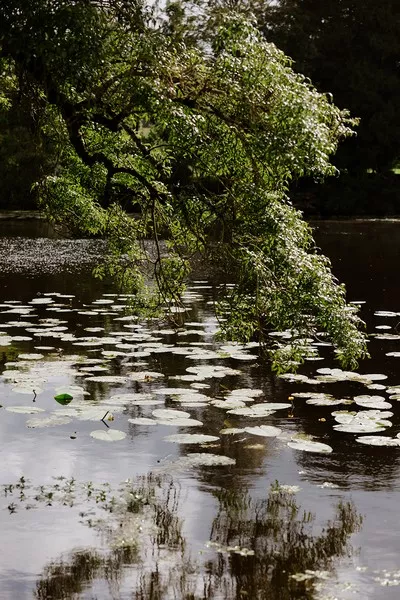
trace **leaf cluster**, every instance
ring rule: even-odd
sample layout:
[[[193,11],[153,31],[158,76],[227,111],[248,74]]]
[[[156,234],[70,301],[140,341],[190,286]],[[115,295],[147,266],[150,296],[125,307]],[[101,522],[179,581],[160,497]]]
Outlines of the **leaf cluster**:
[[[57,170],[37,183],[41,201],[54,218],[77,230],[109,239],[110,257],[105,266],[121,282],[129,282],[143,305],[149,290],[155,291],[156,303],[178,304],[194,256],[215,262],[215,256],[235,278],[236,288],[222,300],[223,329],[230,338],[247,340],[256,335],[270,350],[276,369],[293,368],[306,352],[302,339],[323,329],[333,341],[342,363],[353,366],[366,352],[364,336],[359,333],[360,320],[346,304],[344,289],[335,282],[328,260],[315,250],[310,230],[290,204],[286,194],[291,178],[307,174],[325,176],[337,172],[330,159],[340,140],[352,134],[353,121],[292,68],[291,61],[272,44],[267,43],[251,21],[236,13],[226,14],[223,24],[215,29],[209,45],[186,44],[181,35],[166,34],[166,24],[138,0],[130,3],[115,0],[92,2],[42,0],[34,4],[8,1],[9,12],[1,11],[0,41],[4,56],[35,82],[35,88],[47,103],[46,133],[55,136],[60,150]],[[270,329],[291,329],[295,342],[283,349],[272,347],[267,341]]]

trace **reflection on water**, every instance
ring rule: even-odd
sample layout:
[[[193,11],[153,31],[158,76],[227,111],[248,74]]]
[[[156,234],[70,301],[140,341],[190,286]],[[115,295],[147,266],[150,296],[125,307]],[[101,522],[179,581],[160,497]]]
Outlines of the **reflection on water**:
[[[59,600],[75,597],[83,597],[98,590],[102,597],[123,598],[128,580],[131,592],[129,598],[156,600],[167,598],[197,599],[240,598],[289,600],[293,598],[313,599],[334,568],[336,559],[350,554],[349,536],[360,528],[361,519],[352,502],[338,502],[333,520],[315,529],[315,517],[298,503],[294,495],[296,489],[273,485],[266,499],[254,500],[248,491],[214,490],[218,505],[212,525],[210,540],[199,557],[192,557],[189,541],[182,534],[181,487],[168,476],[150,475],[133,482],[126,482],[114,491],[110,484],[97,487],[91,483],[79,485],[73,480],[58,479],[53,485],[36,488],[23,479],[3,488],[10,512],[23,509],[45,507],[50,510],[54,503],[80,506],[81,522],[98,531],[102,541],[102,548],[73,551],[59,560],[53,559],[45,568],[36,584],[35,597],[39,600]]]
[[[0,370],[9,374],[0,380],[1,442],[0,484],[7,484],[0,512],[2,565],[0,569],[0,599],[148,600],[157,599],[318,599],[327,597],[396,598],[396,581],[400,579],[398,504],[400,500],[399,449],[392,447],[369,447],[356,442],[357,434],[334,431],[333,407],[311,405],[297,395],[288,407],[260,419],[226,412],[218,403],[231,399],[232,390],[260,390],[261,397],[244,401],[246,407],[261,402],[287,402],[292,393],[311,389],[347,399],[366,393],[382,395],[392,403],[391,426],[383,433],[393,438],[400,430],[400,414],[396,398],[391,400],[385,389],[370,391],[364,381],[317,382],[316,369],[333,365],[331,350],[320,346],[321,362],[307,362],[300,371],[313,383],[290,382],[275,377],[253,347],[242,350],[239,358],[231,348],[222,352],[214,337],[216,326],[210,307],[215,291],[206,283],[194,283],[185,302],[189,313],[177,331],[164,322],[136,323],[129,315],[129,298],[117,294],[110,283],[93,280],[91,272],[104,248],[98,241],[50,239],[42,228],[35,239],[25,239],[24,225],[0,222]],[[396,322],[373,313],[380,309],[398,311],[399,280],[395,272],[400,246],[400,227],[395,224],[318,224],[319,245],[331,255],[337,274],[348,283],[350,300],[367,300],[361,311],[370,331],[396,331]],[[361,364],[359,372],[385,374],[384,386],[398,385],[398,358],[386,355],[399,350],[397,337],[385,339],[380,336],[370,338],[371,361]],[[298,451],[286,446],[291,436],[300,433],[332,447],[332,453],[323,455]],[[153,409],[185,410],[201,429],[154,421]],[[204,445],[171,443],[166,436],[194,432],[212,435],[219,439]],[[66,407],[53,399],[58,388],[73,385],[83,388]],[[110,445],[89,436],[98,429],[120,431],[127,436]],[[280,428],[283,434],[274,439],[247,432],[246,427],[266,424]],[[193,367],[227,368],[225,377],[198,377]],[[29,422],[55,416],[62,419],[51,427],[29,426]],[[159,392],[164,387],[185,388],[191,399]],[[116,399],[117,394],[144,394],[142,403]],[[21,414],[12,410],[20,405],[45,410],[40,414]],[[229,466],[213,466],[213,456],[228,458]],[[119,377],[115,380],[95,380],[95,376]],[[227,436],[219,432],[231,428],[239,431]],[[110,410],[114,420],[100,420]],[[151,420],[145,425],[137,423],[142,418]]]
[[[210,577],[214,582],[214,590],[209,597],[217,597],[219,593],[224,598],[236,598],[247,597],[261,600],[265,598],[288,600],[296,598],[314,598],[315,591],[321,588],[320,581],[329,578],[328,570],[334,569],[334,559],[351,553],[351,548],[348,544],[348,536],[358,530],[362,521],[353,503],[338,503],[335,518],[324,526],[320,535],[313,532],[314,516],[298,504],[291,490],[287,491],[277,484],[273,486],[267,500],[254,501],[247,492],[217,491],[219,510],[213,524],[212,537],[223,548],[250,547],[255,554],[244,559],[236,552],[224,552],[218,561],[208,563]]]

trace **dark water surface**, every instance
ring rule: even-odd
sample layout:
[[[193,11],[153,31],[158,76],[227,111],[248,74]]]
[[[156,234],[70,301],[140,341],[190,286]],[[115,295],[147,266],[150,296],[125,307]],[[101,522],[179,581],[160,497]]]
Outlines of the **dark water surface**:
[[[186,299],[186,324],[176,333],[165,323],[127,320],[129,297],[117,295],[111,284],[92,279],[91,270],[105,249],[99,241],[58,239],[43,223],[0,221],[0,381],[1,488],[0,599],[152,600],[159,599],[297,599],[398,598],[400,579],[400,446],[374,447],[356,442],[362,434],[334,431],[333,410],[367,410],[357,405],[313,406],[300,396],[288,401],[292,393],[316,391],[351,400],[358,395],[380,395],[392,404],[391,426],[379,434],[394,438],[400,431],[399,403],[385,389],[373,390],[366,381],[303,383],[275,377],[257,354],[257,348],[223,348],[213,339],[217,326],[212,314],[213,289],[208,282],[193,282]],[[316,223],[316,241],[331,258],[337,277],[347,285],[349,300],[362,301],[361,314],[367,323],[372,359],[361,364],[358,373],[388,376],[386,380],[374,378],[371,385],[400,386],[399,359],[385,354],[400,351],[400,300],[400,222],[367,221]],[[211,403],[240,388],[262,391],[261,397],[246,400],[244,405],[283,401],[291,406],[255,419],[230,413]],[[287,446],[292,435],[306,433],[334,450],[327,454],[306,452]],[[165,408],[185,411],[203,425],[157,423],[151,411]],[[279,437],[263,437],[245,431],[224,435],[220,429],[253,427],[270,424],[283,430]],[[313,379],[320,367],[335,367],[329,348],[320,347],[323,360],[307,362],[299,371]],[[182,433],[211,435],[217,438],[202,445],[174,443],[165,437]],[[192,367],[223,366],[235,371],[191,381]],[[121,431],[126,437],[112,443],[90,436],[93,431]],[[159,389],[179,387],[207,397],[171,396]],[[55,401],[54,396],[68,389],[74,400],[64,407]],[[36,414],[14,413],[14,406],[44,409]],[[90,381],[91,376],[120,376],[115,382]],[[154,419],[146,425],[128,421],[140,417]],[[227,457],[229,464],[216,465],[214,456]],[[392,316],[376,316],[375,311],[392,311]]]

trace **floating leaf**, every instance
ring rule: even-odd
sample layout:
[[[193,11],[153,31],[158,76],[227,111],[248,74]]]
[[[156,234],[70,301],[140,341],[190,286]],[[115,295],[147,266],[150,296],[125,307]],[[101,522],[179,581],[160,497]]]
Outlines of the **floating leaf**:
[[[256,427],[246,427],[244,431],[253,435],[265,437],[276,437],[280,434],[282,430],[274,426],[263,425]]]
[[[22,384],[12,388],[12,392],[30,395],[34,394],[38,395],[43,392],[43,389],[39,387],[34,384],[26,385],[28,384]]]
[[[156,409],[151,412],[153,416],[158,419],[169,420],[187,418],[191,417],[190,413],[183,411],[176,410],[170,409]]]
[[[239,399],[233,399],[221,400],[217,399],[211,401],[211,405],[216,406],[214,407],[225,409],[223,410],[228,410],[245,407],[245,402]]]
[[[182,444],[199,444],[209,442],[218,441],[220,437],[211,435],[199,434],[175,434],[164,437],[164,441]]]
[[[250,407],[246,407],[233,409],[228,411],[228,414],[232,414],[246,416],[254,418],[260,417],[264,417],[268,416],[272,414],[277,410],[283,409],[291,407],[291,404],[283,403],[264,403],[262,404],[256,404]]]
[[[55,400],[60,404],[64,406],[69,404],[73,399],[73,398],[74,397],[67,393],[63,393],[55,396],[54,397]]]
[[[44,412],[46,411],[42,408],[31,406],[9,406],[5,408],[7,411],[16,413],[27,414],[34,414]]]
[[[187,388],[167,388],[163,387],[155,390],[155,394],[160,394],[168,396],[177,395],[182,396],[180,395],[187,394],[191,395],[194,394],[193,389]]]
[[[147,371],[142,371],[144,372],[138,372],[130,373],[129,375],[129,379],[140,382],[150,382],[154,379],[162,378],[166,376],[163,373]]]
[[[356,438],[356,441],[363,444],[375,446],[400,446],[400,440],[395,438],[391,438],[386,436],[363,436]]]
[[[89,377],[85,379],[85,381],[98,382],[98,383],[123,384],[128,382],[128,378],[124,376],[92,376],[94,377]]]
[[[332,447],[326,444],[310,440],[296,439],[288,442],[288,446],[294,449],[308,452],[323,453],[330,453],[333,451]]]
[[[149,393],[128,393],[122,394],[114,395],[107,399],[107,403],[111,405],[137,405],[141,406],[152,405],[157,405],[164,404],[164,400],[159,400]]]
[[[128,419],[128,423],[129,422],[136,425],[156,425],[158,424],[156,420],[154,419],[142,417],[136,417],[138,418],[134,418]]]
[[[179,459],[174,464],[174,466],[182,467],[213,466],[228,466],[235,465],[236,463],[235,459],[225,456],[218,455],[205,453],[193,453]]]
[[[57,415],[53,415],[46,418],[34,418],[27,421],[26,424],[28,428],[41,428],[54,426],[67,424],[71,422],[71,419],[67,416]]]
[[[355,421],[349,424],[344,424],[334,425],[333,428],[337,431],[349,433],[371,433],[380,432],[384,431],[386,427],[391,426],[391,424],[388,420],[380,423],[375,421]],[[389,425],[386,424],[389,423]]]
[[[320,398],[316,396],[316,397],[311,398],[306,401],[307,404],[319,406],[331,406],[343,404],[352,404],[354,400],[348,399],[338,399],[331,397],[332,398],[322,396]]]
[[[244,433],[245,431],[245,429],[239,428],[227,428],[219,431],[220,434],[222,435],[226,435]]]
[[[376,409],[387,409],[393,407],[389,402],[385,401],[385,397],[380,396],[361,395],[354,397],[354,402],[359,406]]]
[[[202,422],[194,419],[189,418],[185,418],[181,417],[183,418],[165,419],[158,418],[157,423],[161,425],[187,427],[202,426],[203,424]]]
[[[126,433],[122,431],[114,429],[109,429],[105,430],[95,430],[90,433],[90,436],[96,439],[109,442],[113,442],[122,440],[126,438]]]

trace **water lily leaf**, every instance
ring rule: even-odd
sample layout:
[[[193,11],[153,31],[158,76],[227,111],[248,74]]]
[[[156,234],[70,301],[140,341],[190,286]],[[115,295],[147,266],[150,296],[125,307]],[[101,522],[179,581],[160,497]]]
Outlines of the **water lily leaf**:
[[[106,430],[95,430],[90,433],[90,436],[96,439],[108,442],[120,441],[126,438],[126,433],[122,431],[114,429],[108,429]]]
[[[166,376],[163,373],[147,371],[143,371],[141,372],[134,372],[129,374],[129,379],[140,382],[150,382],[154,379],[162,378]]]
[[[241,388],[237,389],[231,390],[229,394],[230,396],[251,397],[253,398],[261,396],[264,394],[263,390],[259,389],[245,388]]]
[[[209,442],[218,441],[219,437],[217,436],[201,434],[175,434],[164,437],[164,441],[182,444],[199,444]]]
[[[94,377],[89,377],[84,380],[87,381],[103,383],[118,384],[123,384],[128,382],[128,378],[124,376],[92,376]]]
[[[189,418],[185,418],[181,417],[183,418],[165,419],[158,418],[157,423],[161,425],[174,426],[191,427],[198,426],[202,426],[203,424],[202,422],[194,419]]]
[[[169,388],[163,387],[155,390],[155,394],[160,394],[168,396],[178,395],[179,396],[186,394],[192,395],[194,393],[193,389],[185,388]]]
[[[149,418],[142,417],[138,417],[136,418],[132,418],[128,419],[128,423],[129,422],[136,425],[158,425],[157,420]]]
[[[190,413],[183,411],[176,410],[170,409],[156,409],[151,412],[153,416],[158,419],[169,420],[185,418],[189,418],[191,417]]]
[[[5,408],[7,411],[16,413],[27,414],[34,414],[44,412],[46,411],[42,408],[31,406],[9,406]]]
[[[221,430],[218,432],[222,435],[226,435],[244,433],[245,431],[245,429],[239,428],[226,428]]]
[[[331,406],[343,404],[352,404],[354,400],[348,399],[338,399],[331,397],[325,397],[323,396],[319,398],[318,396],[311,398],[306,401],[307,404],[319,406]]]
[[[351,433],[371,433],[380,432],[384,431],[387,426],[391,426],[391,424],[388,420],[381,423],[372,421],[355,421],[354,423],[334,425],[333,428],[337,431]],[[389,425],[385,424],[389,422]]]
[[[30,395],[34,394],[38,395],[43,392],[43,389],[37,386],[33,383],[34,384],[22,384],[12,388],[12,392]]]
[[[122,394],[114,395],[107,399],[107,403],[111,405],[119,405],[123,406],[130,405],[136,405],[145,406],[165,404],[163,400],[159,400],[149,393],[128,393]]]
[[[221,400],[218,399],[211,401],[211,405],[215,406],[215,407],[224,409],[225,410],[229,410],[244,407],[246,406],[245,402],[239,399],[233,399]]]
[[[228,375],[240,375],[241,371],[227,367],[216,365],[217,366],[209,365],[199,366],[189,367],[185,370],[189,373],[192,373],[198,376],[205,378],[220,378],[224,377]]]
[[[395,438],[391,438],[386,436],[363,436],[356,438],[356,441],[363,444],[375,446],[400,446],[400,440]]]
[[[349,424],[355,422],[382,422],[384,420],[393,416],[393,413],[389,411],[373,410],[368,410],[366,411],[353,412],[347,411],[334,411],[332,414],[337,422],[343,424]]]
[[[277,410],[283,409],[291,407],[291,404],[285,403],[263,403],[261,404],[256,404],[250,407],[245,407],[233,409],[228,411],[228,414],[231,414],[247,416],[254,418],[268,416],[272,414]]]
[[[78,413],[75,415],[78,420],[83,421],[101,421],[106,415],[107,411],[112,411],[115,413],[123,411],[123,407],[103,405],[89,406],[83,405],[82,409],[82,404],[78,404]],[[75,408],[74,406],[70,408]]]
[[[256,427],[246,427],[244,431],[253,435],[265,437],[277,437],[283,431],[275,426],[261,425]]]
[[[69,404],[73,399],[73,398],[74,397],[67,393],[63,393],[55,396],[54,397],[55,400],[60,404],[64,406]]]
[[[51,304],[55,301],[52,298],[48,297],[45,298],[41,297],[39,298],[35,298],[30,301],[29,304],[35,304],[39,305],[43,304],[43,305],[47,304]]]
[[[181,458],[176,461],[175,465],[183,467],[212,466],[227,466],[236,465],[236,460],[226,456],[204,453],[191,453],[186,456]]]
[[[294,449],[308,452],[323,453],[330,453],[333,451],[332,447],[326,444],[309,440],[296,439],[288,442],[288,446]]]
[[[44,358],[44,356],[43,354],[35,353],[27,353],[23,354],[19,354],[18,357],[19,359],[24,360],[40,360]]]
[[[46,418],[34,418],[27,421],[26,424],[28,428],[41,428],[54,426],[67,424],[71,422],[71,419],[67,416],[57,415],[53,415]]]
[[[391,404],[386,401],[385,397],[377,395],[359,395],[354,397],[354,401],[357,405],[376,409],[391,408]]]

